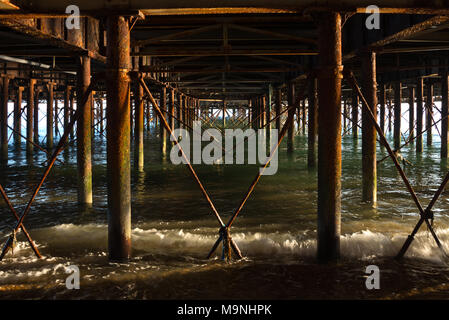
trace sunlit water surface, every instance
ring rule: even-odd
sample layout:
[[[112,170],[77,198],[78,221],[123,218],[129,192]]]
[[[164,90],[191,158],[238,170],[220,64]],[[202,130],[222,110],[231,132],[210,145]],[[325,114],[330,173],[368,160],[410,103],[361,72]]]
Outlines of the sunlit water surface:
[[[185,166],[172,164],[161,157],[158,136],[153,132],[145,137],[145,173],[132,173],[132,260],[126,264],[108,263],[107,250],[106,142],[98,137],[93,146],[93,172],[94,204],[92,209],[82,209],[76,203],[76,150],[73,145],[59,157],[65,164],[57,163],[39,193],[25,224],[45,259],[36,259],[21,233],[14,255],[8,254],[0,264],[0,298],[92,298],[159,299],[182,298],[204,299],[225,298],[420,298],[449,298],[449,268],[426,228],[422,228],[403,261],[397,262],[393,258],[418,220],[418,211],[389,158],[378,166],[378,204],[376,209],[361,202],[361,144],[348,135],[343,140],[342,181],[342,230],[341,243],[342,261],[335,265],[320,265],[315,262],[316,245],[317,195],[316,172],[306,168],[306,137],[296,136],[294,155],[287,156],[285,143],[281,145],[279,170],[276,175],[263,177],[232,228],[232,236],[246,258],[226,265],[218,254],[211,260],[204,259],[216,239],[219,226]],[[234,211],[258,170],[256,165],[196,165],[195,169],[225,221]],[[1,168],[0,180],[17,211],[22,212],[44,169],[45,154],[37,151],[32,163],[28,162],[23,151],[17,151],[11,144],[8,165]],[[401,152],[414,166],[406,168],[406,172],[424,207],[428,204],[449,166],[440,161],[439,136],[434,135],[434,144],[417,157],[413,144]],[[446,191],[435,206],[435,228],[444,248],[449,253],[449,197]],[[381,290],[367,290],[365,286],[365,267],[371,264],[378,265],[381,271]],[[16,221],[2,201],[1,206],[0,238],[3,244]],[[66,290],[66,267],[77,264],[81,273],[81,290]],[[386,150],[378,148],[378,158],[385,156]]]

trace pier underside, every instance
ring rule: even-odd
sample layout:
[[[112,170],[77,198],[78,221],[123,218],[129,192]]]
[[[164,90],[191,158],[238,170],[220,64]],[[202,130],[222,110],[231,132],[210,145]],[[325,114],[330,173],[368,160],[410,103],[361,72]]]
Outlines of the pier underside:
[[[63,266],[69,257],[93,273],[90,287],[105,282],[102,292],[127,281],[119,276],[107,282],[113,263],[126,263],[123,274],[142,272],[132,288],[116,292],[107,297],[156,298],[145,286],[153,278],[166,289],[157,298],[231,298],[234,291],[242,299],[258,284],[257,272],[268,281],[253,298],[359,298],[400,298],[432,296],[446,298],[443,267],[449,250],[446,184],[449,180],[448,152],[449,74],[449,9],[443,1],[365,1],[343,0],[331,5],[325,0],[231,1],[135,1],[4,0],[0,4],[0,192],[4,201],[0,213],[1,256],[0,274],[24,260],[46,261],[52,257]],[[390,293],[352,291],[365,275],[346,276],[368,264],[372,258],[388,270]],[[71,298],[75,296],[44,285],[48,277],[20,285],[0,279],[0,288],[9,298],[22,297]],[[238,283],[247,278],[248,288],[236,283],[234,289],[202,293],[186,283],[207,283],[223,272],[223,282]],[[266,149],[264,161],[237,163],[238,150],[248,151],[252,133],[259,143],[257,151]],[[248,130],[247,148],[229,147],[222,136],[230,129]],[[199,149],[213,139],[222,155],[205,164],[206,153],[195,155],[195,139],[199,135]],[[420,268],[441,273],[438,282],[420,282],[418,293],[412,290]],[[327,295],[316,289],[321,284],[331,292],[335,282],[348,282],[348,287]],[[276,294],[280,277],[287,290]],[[322,272],[314,283],[307,275]],[[411,276],[398,279],[392,275],[402,272]],[[38,266],[31,264],[24,269],[33,273]],[[266,174],[276,166],[277,173]],[[306,273],[298,279],[292,274]]]

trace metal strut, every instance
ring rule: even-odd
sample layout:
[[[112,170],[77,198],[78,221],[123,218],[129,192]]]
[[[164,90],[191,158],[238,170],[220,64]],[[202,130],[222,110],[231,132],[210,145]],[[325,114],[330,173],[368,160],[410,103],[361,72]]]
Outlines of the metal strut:
[[[447,256],[429,220],[433,220],[432,208],[438,199],[447,183],[449,180],[449,171],[446,175],[437,191],[426,209],[424,210],[414,190],[399,163],[394,153],[384,135],[381,129],[377,123],[376,118],[372,112],[351,70],[344,69],[344,75],[346,79],[358,95],[362,101],[362,106],[367,109],[369,116],[379,135],[381,142],[386,148],[411,196],[419,211],[420,219],[413,231],[408,237],[403,246],[397,255],[396,259],[402,258],[406,252],[423,222],[425,222],[437,245],[445,257]]]
[[[157,114],[161,121],[161,123],[170,134],[174,142],[178,146],[182,156],[187,165],[189,170],[193,176],[213,212],[219,223],[221,228],[225,227],[225,225],[213,203],[205,188],[201,182],[187,157],[178,141],[177,137],[175,136],[157,103],[151,93],[145,82],[140,75],[138,78],[140,84],[144,89],[150,100]],[[241,253],[236,243],[229,236],[228,241],[229,245],[237,256],[242,259]]]
[[[54,164],[56,160],[59,153],[65,148],[68,137],[75,123],[80,117],[82,113],[82,108],[78,108],[75,113],[67,129],[64,133],[50,159],[46,169],[43,174],[40,181],[35,188],[33,193],[25,209],[20,217],[17,217],[17,221],[15,226],[13,229],[13,234],[16,234],[20,229],[24,230],[23,226],[23,222],[26,216],[29,212],[31,208],[33,202]],[[81,105],[85,104],[94,86],[95,82],[93,78],[91,83],[87,89],[81,101]],[[0,260],[1,262],[7,252],[10,248],[10,237],[4,246],[0,255]],[[35,250],[35,254],[40,258],[39,254]],[[31,245],[34,251],[36,246]]]
[[[245,195],[241,201],[238,207],[225,226],[222,227],[219,232],[219,237],[214,244],[207,257],[210,258],[217,248],[220,242],[223,241],[223,248],[225,248],[226,236],[229,232],[232,225],[244,206],[261,177],[271,160],[274,154],[279,147],[288,130],[289,126],[293,124],[293,121],[295,113],[295,107],[291,105],[288,109],[288,116],[286,121],[279,135],[277,145],[272,149],[269,157],[263,168],[259,172],[254,179]]]

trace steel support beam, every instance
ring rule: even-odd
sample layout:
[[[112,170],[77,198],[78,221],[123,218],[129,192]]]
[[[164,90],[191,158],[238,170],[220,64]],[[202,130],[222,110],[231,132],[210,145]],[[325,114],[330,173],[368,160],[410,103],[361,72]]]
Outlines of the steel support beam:
[[[317,79],[313,77],[308,79],[308,110],[309,108],[308,117],[308,156],[307,160],[308,168],[312,169],[316,167],[316,145],[318,129],[318,112],[317,89]]]
[[[319,54],[320,71],[318,76],[319,82],[319,97],[320,111],[318,115],[318,194],[318,200],[317,257],[320,262],[328,262],[338,260],[340,255],[341,211],[341,90],[342,68],[341,35],[341,17],[339,13],[329,12],[320,14],[318,22],[319,26]]]
[[[366,108],[362,108],[362,201],[368,202],[375,205],[377,201],[377,179],[376,156],[376,129],[372,122],[369,112]],[[363,93],[374,116],[377,117],[377,94],[376,71],[376,54],[373,52],[363,53],[362,60],[363,88]]]
[[[448,127],[449,105],[449,90],[448,79],[449,75],[447,70],[443,70],[441,77],[441,94],[442,98],[441,115],[442,120],[441,125],[441,159],[447,159],[448,155]]]
[[[91,62],[89,57],[83,55],[80,60],[79,70],[77,74],[77,95],[78,99],[77,103],[77,107],[82,109],[80,118],[77,123],[76,133],[77,135],[77,157],[78,179],[78,204],[89,206],[92,205],[93,200],[92,193],[92,152],[91,148],[92,138],[92,94],[90,94],[84,105],[81,104],[81,100],[90,84],[91,80]]]
[[[394,149],[399,149],[401,142],[401,126],[402,114],[401,110],[402,92],[402,86],[401,82],[397,81],[399,82],[395,82],[394,87]]]
[[[107,176],[108,202],[108,237],[109,259],[115,261],[125,261],[129,259],[131,254],[131,195],[130,172],[130,120],[126,115],[130,115],[130,80],[128,75],[130,58],[129,54],[130,42],[129,24],[126,18],[122,16],[107,16],[107,65],[108,69],[107,78]]]
[[[51,82],[47,84],[47,116],[46,114],[47,120],[46,132],[47,136],[46,141],[47,145],[47,149],[50,151],[53,147],[53,131],[54,119],[53,115],[54,93],[54,84]]]
[[[417,105],[416,116],[416,121],[417,133],[418,135],[416,141],[416,152],[420,154],[423,150],[423,139],[422,134],[420,134],[423,130],[423,78],[419,78],[417,82],[416,89],[416,101]]]

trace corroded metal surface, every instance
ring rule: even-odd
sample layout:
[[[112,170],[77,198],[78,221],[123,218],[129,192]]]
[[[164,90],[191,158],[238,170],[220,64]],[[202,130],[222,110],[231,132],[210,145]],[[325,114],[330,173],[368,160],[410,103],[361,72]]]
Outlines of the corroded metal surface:
[[[130,168],[130,123],[129,119],[130,109],[130,80],[128,75],[129,65],[129,49],[130,39],[128,22],[126,18],[118,16],[112,16],[107,18],[107,34],[108,38],[107,57],[107,108],[106,112],[107,122],[107,178],[108,200],[108,233],[109,259],[123,261],[129,259],[131,254],[131,201]]]

